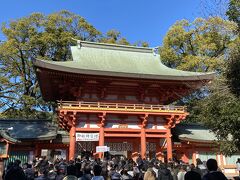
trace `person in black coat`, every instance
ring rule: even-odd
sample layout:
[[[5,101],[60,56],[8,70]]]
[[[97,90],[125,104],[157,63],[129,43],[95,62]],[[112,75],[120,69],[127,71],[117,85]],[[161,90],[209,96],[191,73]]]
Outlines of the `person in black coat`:
[[[206,164],[207,166],[207,168],[209,172],[205,175],[203,176],[203,180],[227,180],[227,179],[223,173],[219,171],[217,171],[218,167],[217,162],[215,159],[209,159]]]
[[[184,179],[187,180],[201,180],[201,175],[198,173],[194,171],[189,171],[185,174]]]
[[[4,177],[4,180],[26,180],[26,178],[25,174],[23,170],[20,166],[21,162],[20,160],[15,160],[15,161],[12,166],[8,169]]]
[[[163,164],[160,164],[160,167],[158,171],[158,180],[173,180],[173,175],[172,177],[171,172],[168,168],[167,170],[167,166]]]

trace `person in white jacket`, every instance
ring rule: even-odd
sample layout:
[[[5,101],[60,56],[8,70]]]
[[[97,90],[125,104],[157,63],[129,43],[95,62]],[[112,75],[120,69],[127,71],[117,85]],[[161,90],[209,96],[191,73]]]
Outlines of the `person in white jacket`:
[[[178,173],[177,176],[178,180],[184,180],[184,177],[186,173],[186,167],[182,165],[182,167],[181,165]]]

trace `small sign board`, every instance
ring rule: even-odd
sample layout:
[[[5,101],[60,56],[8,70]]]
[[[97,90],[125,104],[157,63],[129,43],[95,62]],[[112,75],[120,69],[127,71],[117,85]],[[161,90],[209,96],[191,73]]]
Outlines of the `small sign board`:
[[[128,128],[128,124],[119,124],[118,128],[125,128],[123,129]]]
[[[110,147],[104,146],[96,146],[96,150],[97,154],[99,152],[105,152],[110,151]]]
[[[76,133],[76,141],[99,141],[99,133]]]
[[[48,154],[48,149],[42,149],[41,152],[41,156],[47,156]]]

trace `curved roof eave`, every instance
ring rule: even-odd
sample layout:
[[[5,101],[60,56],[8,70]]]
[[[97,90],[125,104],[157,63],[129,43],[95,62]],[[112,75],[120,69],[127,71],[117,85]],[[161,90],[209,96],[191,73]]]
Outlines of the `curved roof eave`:
[[[33,64],[37,67],[53,70],[68,73],[72,73],[90,75],[106,76],[121,77],[136,78],[145,79],[166,80],[187,80],[191,81],[202,80],[206,80],[210,81],[211,80],[215,77],[215,73],[213,72],[207,73],[191,72],[186,72],[189,74],[185,75],[186,71],[182,71],[178,70],[176,71],[182,74],[176,75],[168,75],[160,74],[162,72],[159,72],[159,74],[146,74],[137,73],[121,72],[107,71],[87,69],[75,68],[73,64],[77,62],[69,61],[63,62],[49,61],[45,60],[35,59]],[[175,69],[168,68],[174,71]]]
[[[39,141],[43,140],[41,141],[48,140],[52,140],[56,138],[57,134],[53,134],[55,135],[51,135],[47,136],[48,135],[44,136],[40,136],[35,138],[36,137],[32,138],[18,138],[21,139],[23,141],[28,141],[37,140],[41,140]]]
[[[14,144],[16,143],[20,143],[22,141],[19,141],[19,140],[12,137],[4,130],[0,130],[0,136],[2,136],[2,138],[3,138],[7,141]]]
[[[197,139],[185,137],[179,137],[180,140],[185,141],[193,142],[206,143],[216,143],[216,140],[212,139],[214,140],[209,140]]]

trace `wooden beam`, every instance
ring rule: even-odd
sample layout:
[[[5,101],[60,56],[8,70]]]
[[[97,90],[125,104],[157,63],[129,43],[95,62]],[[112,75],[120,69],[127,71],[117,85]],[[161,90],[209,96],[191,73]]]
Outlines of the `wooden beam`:
[[[148,132],[153,133],[166,133],[167,131],[167,129],[147,129],[144,131]]]
[[[107,137],[140,137],[140,134],[127,134],[115,133],[113,134],[109,133],[105,133],[104,136]]]
[[[83,132],[81,131],[86,132],[87,131],[96,132],[100,131],[100,128],[76,128],[77,133],[78,132]]]
[[[149,138],[166,138],[168,136],[164,135],[152,134],[146,134],[146,137]]]
[[[139,132],[142,130],[140,129],[131,129],[117,128],[105,128],[104,130],[108,132]]]

